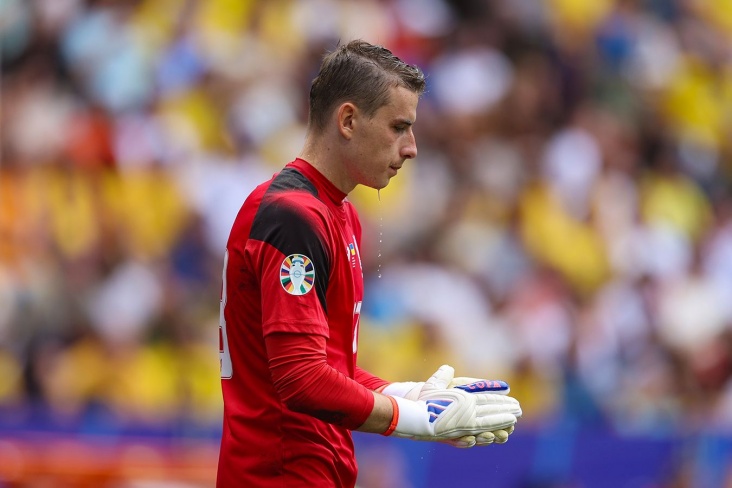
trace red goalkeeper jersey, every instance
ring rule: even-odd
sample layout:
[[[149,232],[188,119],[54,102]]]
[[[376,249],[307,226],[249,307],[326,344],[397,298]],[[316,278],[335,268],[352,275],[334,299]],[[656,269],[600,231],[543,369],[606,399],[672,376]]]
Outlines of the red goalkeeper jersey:
[[[357,470],[350,430],[363,424],[373,408],[373,397],[369,390],[387,383],[356,368],[359,317],[363,294],[363,279],[359,249],[361,229],[357,214],[342,192],[305,161],[299,159],[290,163],[269,181],[256,188],[246,200],[233,225],[226,249],[221,300],[220,349],[224,420],[217,481],[217,487],[354,487]]]

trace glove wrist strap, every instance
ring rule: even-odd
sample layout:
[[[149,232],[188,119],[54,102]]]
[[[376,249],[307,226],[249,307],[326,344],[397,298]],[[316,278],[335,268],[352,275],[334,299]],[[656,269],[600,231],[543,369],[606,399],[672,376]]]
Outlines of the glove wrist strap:
[[[420,400],[413,401],[398,397],[392,397],[398,405],[399,414],[396,427],[394,434],[401,437],[426,436],[430,436],[434,435],[434,430],[433,425],[430,421],[430,415],[426,403]]]

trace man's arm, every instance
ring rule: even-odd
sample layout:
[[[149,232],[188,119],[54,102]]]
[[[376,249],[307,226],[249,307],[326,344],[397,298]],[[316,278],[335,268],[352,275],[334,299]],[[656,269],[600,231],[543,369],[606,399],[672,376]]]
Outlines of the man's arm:
[[[357,366],[356,367],[354,378],[358,383],[366,387],[367,389],[380,392],[382,388],[390,383],[390,382],[379,377]]]
[[[386,397],[376,400],[374,394],[367,388],[328,365],[326,358],[326,337],[315,334],[275,333],[266,336],[265,341],[273,383],[284,404],[291,410],[311,415],[318,419],[354,430],[361,428],[365,425],[374,432],[382,432],[387,429],[391,420],[391,403]]]
[[[447,365],[440,368],[425,384],[416,400],[384,395],[373,392],[329,366],[326,361],[325,351],[326,339],[322,335],[277,333],[265,337],[271,372],[275,388],[288,408],[349,429],[417,439],[438,441],[512,427],[521,411],[517,401],[510,397],[492,394],[473,394],[454,388],[447,389],[455,371]]]
[[[394,417],[394,413],[392,401],[386,396],[375,392],[371,392],[374,398],[374,405],[371,413],[363,424],[355,430],[363,432],[383,434],[388,430]]]

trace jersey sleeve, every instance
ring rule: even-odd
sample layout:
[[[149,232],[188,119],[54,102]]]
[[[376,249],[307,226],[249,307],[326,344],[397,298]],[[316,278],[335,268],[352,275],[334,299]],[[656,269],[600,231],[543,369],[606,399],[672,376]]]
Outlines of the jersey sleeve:
[[[318,335],[277,333],[266,336],[265,341],[274,386],[282,400],[289,409],[310,415],[321,420],[353,430],[361,426],[366,420],[373,409],[374,401],[373,394],[364,386],[346,376],[326,363],[326,339]]]
[[[262,295],[261,302],[263,335],[278,332],[318,334],[328,337],[327,309],[326,296],[331,266],[324,226],[320,217],[315,210],[295,200],[279,198],[268,201],[263,201],[253,223],[250,238],[252,245],[252,259],[258,272]]]
[[[357,382],[365,387],[370,390],[376,390],[381,387],[389,384],[389,382],[357,366],[355,372],[354,378]]]

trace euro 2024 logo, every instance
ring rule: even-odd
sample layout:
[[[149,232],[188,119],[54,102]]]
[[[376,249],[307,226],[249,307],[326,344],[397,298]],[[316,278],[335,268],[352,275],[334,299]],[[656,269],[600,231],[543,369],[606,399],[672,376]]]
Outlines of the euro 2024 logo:
[[[315,273],[314,265],[308,257],[301,254],[291,254],[285,258],[281,265],[280,276],[280,281],[283,288],[287,293],[298,296],[307,294],[312,288],[314,283]]]

